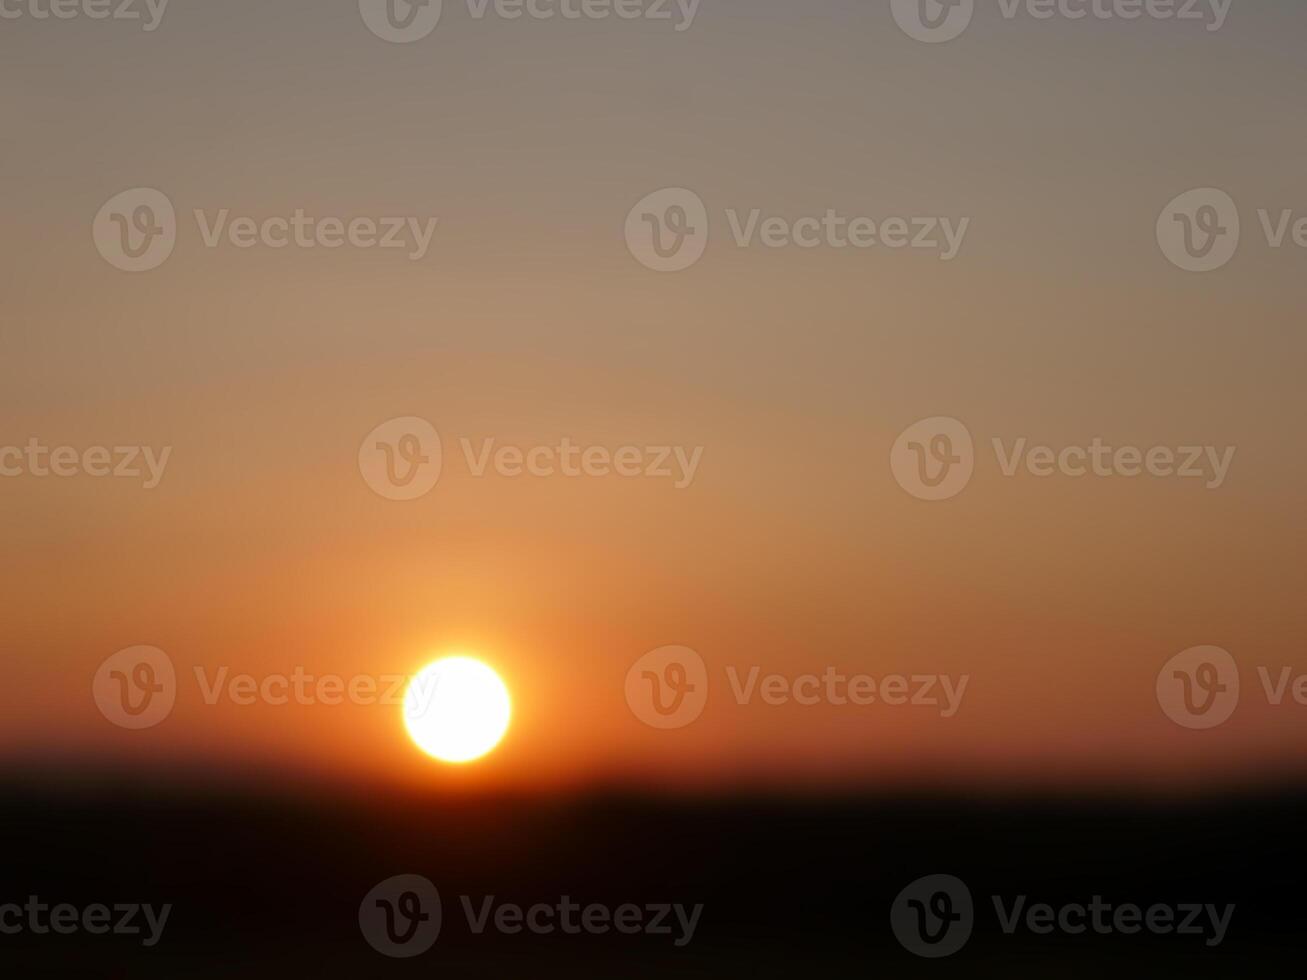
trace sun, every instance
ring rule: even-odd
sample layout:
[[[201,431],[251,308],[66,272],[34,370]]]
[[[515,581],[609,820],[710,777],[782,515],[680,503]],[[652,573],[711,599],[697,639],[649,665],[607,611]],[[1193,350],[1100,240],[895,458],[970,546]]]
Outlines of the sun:
[[[483,662],[467,656],[453,656],[436,661],[423,668],[410,682],[404,698],[405,725],[411,738],[426,753],[444,762],[465,763],[480,758],[495,748],[507,730],[512,710],[508,689],[497,673]]]

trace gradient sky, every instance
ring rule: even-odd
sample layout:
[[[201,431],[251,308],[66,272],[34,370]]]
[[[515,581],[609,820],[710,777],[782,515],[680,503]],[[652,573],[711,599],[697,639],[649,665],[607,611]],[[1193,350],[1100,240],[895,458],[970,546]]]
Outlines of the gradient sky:
[[[888,779],[1211,783],[1300,768],[1307,707],[1265,704],[1254,667],[1307,669],[1301,308],[1307,251],[1257,242],[1255,208],[1307,210],[1302,6],[1238,0],[1221,32],[1173,23],[1004,20],[985,2],[965,36],[938,46],[909,40],[880,3],[704,0],[690,31],[655,23],[474,20],[454,1],[429,39],[395,46],[371,36],[351,0],[173,2],[156,33],[113,21],[0,21],[0,269],[0,445],[173,445],[165,480],[151,492],[128,480],[0,478],[4,613],[0,620],[0,760],[326,771],[387,779],[543,783],[878,785]],[[507,741],[475,771],[443,769],[415,752],[393,707],[206,707],[190,672],[410,673],[442,651],[478,652],[504,673],[518,710]],[[959,498],[927,504],[901,491],[886,462],[900,430],[938,414],[963,419],[984,451],[993,436],[1052,444],[1236,445],[1232,475],[1218,492],[1184,481],[1002,478],[991,456]],[[374,495],[358,474],[358,444],[375,425],[405,414],[429,418],[454,458],[458,440],[704,446],[698,478],[684,491],[657,480],[472,478],[456,460],[429,497],[401,504]],[[952,263],[906,251],[734,248],[722,211],[969,216],[966,248]],[[358,251],[204,249],[193,208],[252,215],[438,215],[441,223],[425,260]],[[735,706],[721,672],[729,665],[772,672],[969,673],[967,701],[954,719],[911,708]],[[1187,275],[1166,263],[1153,237],[1158,212],[1182,190],[1220,186],[1240,201],[1246,245],[1219,274]],[[623,220],[637,199],[667,185],[695,189],[715,217],[705,260],[677,276],[649,273],[623,247]],[[172,717],[144,733],[109,726],[89,696],[93,671],[112,652],[142,642],[167,650],[186,681]],[[1159,712],[1153,680],[1167,658],[1199,643],[1226,647],[1244,667],[1244,699],[1234,719],[1209,733],[1183,730]],[[129,276],[100,260],[88,229],[106,199],[137,185],[165,190],[182,218],[177,251],[161,269]],[[641,725],[623,699],[625,672],[646,650],[688,644],[707,661],[714,689],[702,719],[674,733]]]

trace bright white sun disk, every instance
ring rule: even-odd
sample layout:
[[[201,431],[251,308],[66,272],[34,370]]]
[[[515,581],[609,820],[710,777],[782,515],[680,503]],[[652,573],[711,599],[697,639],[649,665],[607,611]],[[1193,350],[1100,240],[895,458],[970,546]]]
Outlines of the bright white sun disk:
[[[426,666],[411,680],[404,699],[405,724],[411,737],[422,750],[440,760],[453,763],[469,762],[486,754],[496,746],[506,732],[511,714],[511,702],[507,688],[496,672],[481,661],[469,657],[457,656],[442,659]]]

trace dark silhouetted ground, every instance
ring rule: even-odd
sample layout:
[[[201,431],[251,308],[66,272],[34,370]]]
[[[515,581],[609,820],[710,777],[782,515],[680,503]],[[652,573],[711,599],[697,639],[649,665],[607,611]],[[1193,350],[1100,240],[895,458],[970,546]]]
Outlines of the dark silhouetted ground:
[[[763,797],[689,801],[613,795],[555,801],[341,793],[324,790],[179,791],[108,781],[73,789],[13,781],[0,803],[6,846],[0,902],[148,903],[175,906],[157,948],[143,949],[139,937],[0,935],[0,960],[7,976],[190,977],[549,977],[755,977],[944,975],[1022,977],[1261,976],[1301,962],[1307,795],[1267,793],[1201,801],[1047,800],[951,798],[789,800]],[[1111,902],[1236,904],[1229,931],[1221,945],[1208,949],[1201,937],[1002,935],[989,897],[994,894],[1057,903],[1103,897]],[[459,895],[529,904],[570,898],[579,903],[705,905],[693,940],[679,949],[671,936],[474,934],[465,922]],[[978,910],[973,938],[956,956],[931,962],[905,952],[889,929],[889,905],[908,882],[929,873],[955,874],[970,886]],[[442,893],[443,927],[435,947],[413,960],[384,958],[365,942],[358,924],[359,903],[376,883],[401,872],[425,875]]]

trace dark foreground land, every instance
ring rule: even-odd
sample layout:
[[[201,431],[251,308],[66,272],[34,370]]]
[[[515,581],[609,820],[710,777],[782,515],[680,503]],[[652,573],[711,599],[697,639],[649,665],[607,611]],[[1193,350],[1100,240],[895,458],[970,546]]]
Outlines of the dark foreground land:
[[[169,977],[628,977],[827,976],[835,970],[859,976],[1104,977],[1230,977],[1301,971],[1307,879],[1303,842],[1307,794],[1287,793],[1166,802],[949,798],[798,800],[743,798],[692,801],[605,795],[559,801],[343,793],[324,790],[178,790],[107,781],[75,788],[12,779],[0,800],[5,849],[0,878],[0,902],[173,905],[158,944],[145,949],[142,935],[0,935],[0,969],[4,976]],[[1216,946],[1208,935],[1002,932],[993,897],[1032,903],[1187,904],[1235,905],[1226,934]],[[966,945],[947,959],[927,960],[905,951],[890,928],[890,904],[909,881],[939,872],[964,880],[975,899],[975,930]],[[660,934],[473,931],[462,895],[476,912],[506,904],[638,905],[647,925],[660,905],[704,906],[689,943],[672,912]],[[440,890],[442,915],[438,941],[423,955],[395,960],[373,951],[359,928],[360,903],[379,881],[404,873],[424,875]]]

